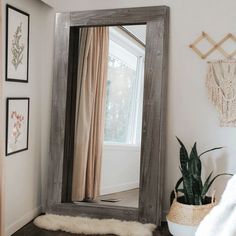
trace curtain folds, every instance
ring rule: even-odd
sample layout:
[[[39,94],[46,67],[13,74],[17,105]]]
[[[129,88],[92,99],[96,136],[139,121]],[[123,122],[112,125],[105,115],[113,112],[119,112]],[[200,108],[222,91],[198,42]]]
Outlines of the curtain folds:
[[[104,127],[104,122],[105,100],[107,76],[109,40],[109,33],[107,27],[91,27],[89,28],[81,28],[80,32],[79,49],[78,82],[77,88],[76,109],[75,134],[74,153],[73,175],[72,186],[72,201],[92,200],[99,196],[101,172],[101,162]]]

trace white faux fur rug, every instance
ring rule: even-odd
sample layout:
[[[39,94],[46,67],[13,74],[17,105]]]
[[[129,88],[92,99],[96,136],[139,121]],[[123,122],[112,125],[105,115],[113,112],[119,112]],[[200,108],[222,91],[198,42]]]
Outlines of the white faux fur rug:
[[[120,236],[152,236],[152,232],[155,230],[156,226],[153,224],[142,224],[138,222],[121,221],[114,219],[91,219],[93,218],[78,217],[62,216],[56,215],[48,214],[37,217],[34,221],[34,224],[40,228],[53,231],[59,231],[59,230],[71,233],[78,234],[103,235],[110,234],[114,234]]]

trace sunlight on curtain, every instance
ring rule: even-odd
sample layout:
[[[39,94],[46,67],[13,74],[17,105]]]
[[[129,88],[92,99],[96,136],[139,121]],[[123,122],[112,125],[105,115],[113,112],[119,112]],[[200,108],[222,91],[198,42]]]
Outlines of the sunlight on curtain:
[[[91,200],[95,199],[99,194],[100,189],[101,167],[102,148],[103,144],[104,122],[105,99],[107,76],[109,36],[108,27],[91,27],[89,28],[81,28],[80,35],[79,50],[78,82],[76,108],[75,135],[74,162],[73,167],[72,196],[73,201]]]

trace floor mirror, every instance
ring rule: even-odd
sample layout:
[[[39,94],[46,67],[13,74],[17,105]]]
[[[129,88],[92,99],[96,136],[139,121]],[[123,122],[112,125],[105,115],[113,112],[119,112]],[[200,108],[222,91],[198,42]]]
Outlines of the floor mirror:
[[[47,202],[46,213],[77,216],[78,215],[100,218],[114,218],[126,220],[137,220],[144,223],[151,223],[160,224],[162,212],[165,155],[168,53],[169,8],[165,6],[117,9],[62,13],[56,14],[55,44],[51,131],[51,135]]]

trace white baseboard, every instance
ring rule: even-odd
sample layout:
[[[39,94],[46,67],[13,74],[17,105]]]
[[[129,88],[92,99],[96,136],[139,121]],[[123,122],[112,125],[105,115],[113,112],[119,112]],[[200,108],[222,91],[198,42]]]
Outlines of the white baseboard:
[[[125,183],[117,185],[109,186],[108,186],[101,188],[100,195],[104,195],[113,193],[125,191],[130,190],[135,188],[139,188],[139,183],[137,182],[128,182],[130,183]]]
[[[7,226],[5,232],[5,236],[10,236],[16,232],[18,230],[31,221],[41,213],[41,207],[37,207],[39,208],[36,208],[27,213],[19,219],[13,223],[9,226]]]

